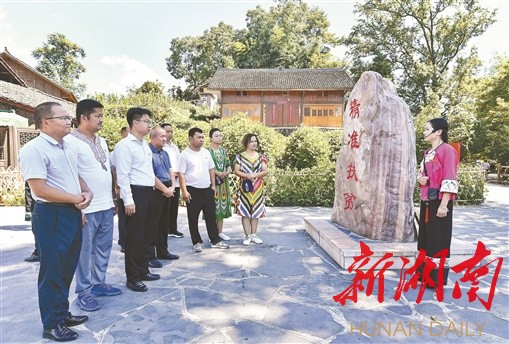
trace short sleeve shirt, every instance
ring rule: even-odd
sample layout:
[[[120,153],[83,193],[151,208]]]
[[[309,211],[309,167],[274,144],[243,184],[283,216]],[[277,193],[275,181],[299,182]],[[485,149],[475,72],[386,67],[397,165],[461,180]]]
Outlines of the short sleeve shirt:
[[[78,155],[74,147],[67,142],[65,137],[61,143],[57,141],[48,135],[42,132],[39,136],[30,141],[21,148],[18,159],[22,175],[25,180],[36,179],[45,179],[48,185],[56,188],[68,193],[78,195],[81,191],[78,174]],[[32,192],[33,200],[46,202],[47,200],[37,196]]]

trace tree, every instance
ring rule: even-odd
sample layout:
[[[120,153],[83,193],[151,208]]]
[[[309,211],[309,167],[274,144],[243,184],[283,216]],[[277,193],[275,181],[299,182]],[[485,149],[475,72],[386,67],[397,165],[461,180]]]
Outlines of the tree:
[[[129,94],[150,94],[163,95],[164,93],[164,87],[163,83],[157,80],[155,81],[146,81],[139,87],[138,88],[134,87],[129,88],[128,91]]]
[[[290,68],[304,68],[335,67],[343,64],[330,54],[330,48],[338,45],[339,39],[329,32],[330,24],[324,12],[316,7],[311,7],[299,0],[279,0],[268,12],[259,6],[247,12],[246,16],[247,28],[238,30],[229,25],[222,22],[206,31],[200,36],[188,36],[172,39],[170,49],[171,55],[166,59],[168,72],[177,79],[183,78],[188,85],[187,91],[193,92],[213,75],[217,68],[273,68],[279,66]]]
[[[415,115],[437,95],[440,116],[447,116],[464,96],[460,81],[470,77],[474,74],[479,65],[476,49],[467,50],[470,39],[482,34],[494,21],[496,10],[490,11],[480,6],[478,0],[424,0],[420,1],[376,0],[367,0],[361,4],[357,4],[354,12],[358,15],[359,19],[349,35],[341,40],[350,48],[348,55],[353,61],[354,65],[366,64],[371,67],[387,66],[387,63],[379,64],[369,64],[376,57],[390,64],[399,93],[409,104]],[[362,70],[357,70],[355,77],[359,77]]]
[[[248,11],[246,15],[247,29],[241,41],[237,43],[238,57],[237,64],[242,68],[272,68],[280,66],[288,68],[310,68],[339,66],[340,62],[336,60],[330,52],[330,48],[338,45],[339,39],[329,32],[330,23],[324,11],[316,7],[310,7],[305,3],[299,0],[278,0],[276,6],[271,7],[268,12],[260,6]]]
[[[41,73],[74,93],[78,97],[83,94],[86,88],[84,84],[78,82],[81,74],[87,70],[80,60],[86,57],[85,51],[79,46],[68,39],[62,34],[58,33],[48,34],[48,39],[43,45],[32,52],[32,56],[38,60],[36,68]]]
[[[489,75],[481,80],[478,84],[479,97],[475,105],[476,122],[475,127],[475,144],[472,145],[472,150],[476,157],[491,160],[495,160],[504,165],[509,164],[509,122],[509,57],[505,56],[497,57]]]
[[[187,36],[180,38],[176,38],[171,41],[170,51],[171,55],[166,60],[167,68],[171,75],[177,79],[184,79],[188,86],[187,92],[182,93],[192,94],[200,86],[206,82],[213,74],[218,67],[229,68],[234,67],[234,45],[239,32],[232,27],[220,21],[218,25],[206,30],[202,36]]]

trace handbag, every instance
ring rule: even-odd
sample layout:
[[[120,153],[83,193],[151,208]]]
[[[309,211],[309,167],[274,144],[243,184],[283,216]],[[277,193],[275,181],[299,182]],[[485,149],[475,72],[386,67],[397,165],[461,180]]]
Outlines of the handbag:
[[[224,179],[220,177],[216,176],[215,179],[215,183],[216,185],[220,185],[224,183]]]
[[[247,179],[244,179],[241,184],[241,187],[244,192],[252,192],[254,188],[252,183],[251,180]]]
[[[428,188],[428,197],[427,195],[428,200],[437,200],[438,198],[439,193],[439,189],[435,188]],[[423,164],[424,168],[424,172],[427,177],[428,175],[426,167],[426,163],[425,160]],[[429,184],[429,180],[428,178],[428,182]]]

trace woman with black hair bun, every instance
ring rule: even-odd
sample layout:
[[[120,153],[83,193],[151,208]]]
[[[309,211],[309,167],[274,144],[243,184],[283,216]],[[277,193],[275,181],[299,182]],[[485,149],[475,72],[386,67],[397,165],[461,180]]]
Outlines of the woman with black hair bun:
[[[439,268],[441,252],[447,250],[445,257],[450,258],[450,252],[452,233],[452,224],[453,202],[458,191],[457,172],[457,152],[448,142],[448,122],[442,118],[435,118],[426,123],[424,133],[424,140],[431,144],[431,148],[425,151],[423,160],[421,164],[421,173],[417,180],[420,186],[420,197],[421,203],[418,242],[418,250],[424,249],[427,257],[432,258],[437,266],[430,274],[434,284],[428,287],[437,287],[441,280],[445,286],[447,282],[449,268],[447,262],[443,269]],[[443,271],[442,277],[438,274]]]

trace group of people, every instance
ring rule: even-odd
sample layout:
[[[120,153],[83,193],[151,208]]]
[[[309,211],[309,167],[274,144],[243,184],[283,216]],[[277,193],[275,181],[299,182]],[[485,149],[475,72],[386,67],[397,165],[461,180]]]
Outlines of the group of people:
[[[223,219],[232,216],[228,177],[233,171],[241,180],[234,210],[241,215],[245,236],[242,244],[263,243],[257,234],[258,219],[265,216],[263,177],[268,173],[266,157],[258,152],[259,140],[255,134],[246,134],[242,142],[246,150],[237,155],[232,169],[227,153],[221,145],[222,133],[217,127],[209,132],[211,144],[208,150],[204,148],[204,134],[200,128],[191,128],[188,133],[189,145],[181,152],[172,141],[173,133],[171,124],[152,125],[152,112],[143,108],[130,108],[126,115],[128,126],[121,131],[123,138],[110,154],[105,140],[97,134],[103,124],[103,106],[95,100],[85,99],[78,103],[76,109],[77,130],[71,131],[72,118],[59,103],[49,102],[38,105],[35,111],[35,122],[41,134],[22,148],[19,155],[19,163],[23,177],[29,186],[34,203],[32,209],[32,228],[35,235],[36,249],[34,253],[40,261],[38,284],[39,306],[43,327],[43,338],[69,342],[80,336],[69,328],[87,322],[88,316],[72,315],[69,311],[69,288],[74,275],[76,280],[77,303],[82,310],[93,311],[101,308],[97,297],[119,295],[123,290],[105,282],[113,238],[114,214],[118,213],[119,243],[125,255],[126,287],[133,291],[144,292],[148,290],[144,282],[160,279],[160,274],[151,273],[149,269],[162,267],[161,259],[176,260],[180,257],[168,251],[168,236],[183,237],[176,227],[180,195],[185,200],[190,234],[194,252],[200,252],[205,248],[198,229],[199,216],[202,211],[212,249],[227,249],[229,237],[223,233]],[[144,140],[149,133],[150,144]]]

